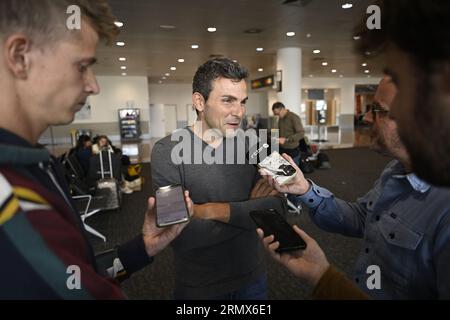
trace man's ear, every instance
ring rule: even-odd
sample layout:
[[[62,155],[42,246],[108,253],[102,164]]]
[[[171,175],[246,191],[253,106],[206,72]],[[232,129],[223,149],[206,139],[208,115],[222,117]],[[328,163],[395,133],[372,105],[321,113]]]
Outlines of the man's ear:
[[[196,92],[192,94],[192,99],[194,107],[198,112],[203,112],[205,107],[205,100],[201,93]]]
[[[4,41],[3,48],[3,53],[6,67],[15,77],[23,79],[26,78],[29,70],[30,63],[29,58],[29,54],[31,42],[29,38],[25,34],[17,33],[10,36]]]

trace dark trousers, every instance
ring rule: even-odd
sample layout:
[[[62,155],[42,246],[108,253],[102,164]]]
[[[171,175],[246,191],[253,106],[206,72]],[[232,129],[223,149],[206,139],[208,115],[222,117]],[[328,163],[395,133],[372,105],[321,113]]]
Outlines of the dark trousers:
[[[255,282],[247,286],[230,293],[214,297],[213,300],[267,300],[267,277],[263,276]]]

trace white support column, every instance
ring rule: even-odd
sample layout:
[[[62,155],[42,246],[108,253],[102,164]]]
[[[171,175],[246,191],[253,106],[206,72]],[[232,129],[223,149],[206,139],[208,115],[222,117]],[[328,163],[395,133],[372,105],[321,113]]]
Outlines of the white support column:
[[[289,110],[299,115],[300,115],[302,83],[302,52],[301,48],[282,48],[277,51],[277,70],[282,72],[282,91],[277,93],[278,101],[283,103]]]

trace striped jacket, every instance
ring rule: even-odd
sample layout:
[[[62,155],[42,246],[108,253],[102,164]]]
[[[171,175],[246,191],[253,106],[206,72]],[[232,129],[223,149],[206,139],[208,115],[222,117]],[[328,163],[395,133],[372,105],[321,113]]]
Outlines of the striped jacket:
[[[73,208],[64,181],[60,177],[58,169],[47,150],[34,148],[13,134],[0,129],[0,299],[123,299],[124,295],[119,288],[118,282],[97,268],[96,260],[83,228],[80,217]],[[128,275],[151,262],[146,253],[141,235],[128,243],[111,251],[111,265],[122,267],[109,269],[112,276],[117,276],[117,271],[121,271],[121,275]]]

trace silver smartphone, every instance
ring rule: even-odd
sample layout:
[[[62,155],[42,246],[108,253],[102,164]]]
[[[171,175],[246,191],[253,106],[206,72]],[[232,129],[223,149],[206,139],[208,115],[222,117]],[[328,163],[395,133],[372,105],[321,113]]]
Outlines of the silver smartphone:
[[[175,224],[187,222],[190,218],[186,202],[185,203],[184,191],[181,185],[173,185],[162,187],[157,189],[155,193],[156,203],[156,223],[158,227],[164,227]]]

